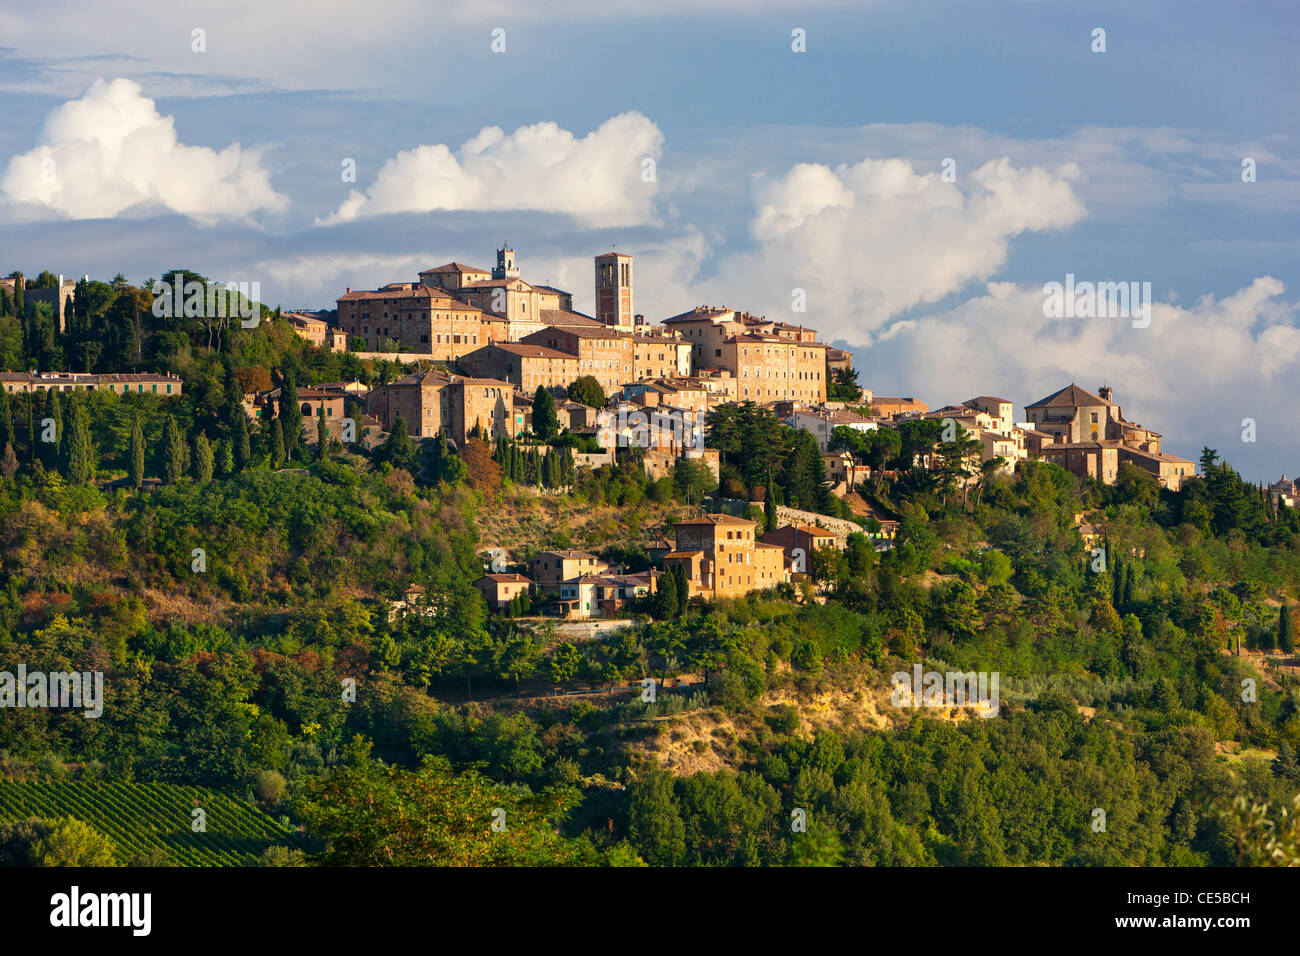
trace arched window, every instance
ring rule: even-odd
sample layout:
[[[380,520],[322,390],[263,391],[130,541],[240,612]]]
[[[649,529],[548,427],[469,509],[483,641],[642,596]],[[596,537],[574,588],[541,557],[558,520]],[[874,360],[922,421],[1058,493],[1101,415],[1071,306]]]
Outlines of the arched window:
[[[309,403],[302,403],[301,410],[303,417],[311,417],[312,412],[311,407]]]

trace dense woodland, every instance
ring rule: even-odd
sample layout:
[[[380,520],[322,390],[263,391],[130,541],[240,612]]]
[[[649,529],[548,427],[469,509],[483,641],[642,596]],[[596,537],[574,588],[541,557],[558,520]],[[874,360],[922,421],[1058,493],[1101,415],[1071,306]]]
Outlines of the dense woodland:
[[[901,525],[892,549],[879,554],[865,534],[851,535],[845,553],[819,553],[810,570],[828,600],[813,602],[810,582],[715,605],[683,600],[676,581],[605,639],[561,641],[547,625],[489,612],[472,582],[484,572],[484,518],[539,495],[631,512],[718,495],[841,514],[841,503],[826,493],[816,445],[754,406],[730,406],[711,417],[708,440],[723,456],[721,488],[694,467],[650,483],[633,455],[596,472],[572,466],[577,444],[535,418],[537,434],[519,442],[414,443],[400,424],[376,451],[299,442],[294,388],[333,379],[389,380],[401,371],[304,346],[270,310],[256,329],[151,316],[149,293],[119,280],[87,284],[68,336],[52,335],[47,312],[0,297],[0,368],[173,372],[185,378],[184,396],[77,394],[0,396],[0,670],[102,670],[107,694],[102,718],[42,709],[0,709],[0,773],[7,781],[172,784],[210,788],[261,807],[290,833],[267,864],[914,865],[1065,864],[1233,865],[1295,859],[1296,815],[1282,817],[1300,789],[1300,681],[1265,657],[1294,650],[1292,612],[1300,582],[1300,515],[1274,503],[1207,448],[1199,477],[1172,494],[1132,467],[1110,488],[1044,463],[1022,463],[1014,478],[965,471],[965,452],[922,423],[851,449],[879,473],[858,492]],[[932,669],[1000,673],[1002,712],[988,721],[888,706],[889,676],[918,662]],[[67,820],[0,821],[0,861],[140,863],[105,834]],[[270,427],[249,421],[239,404],[244,388],[285,384],[286,405]],[[884,720],[817,723],[811,701],[854,700]],[[387,603],[412,582],[426,586],[435,612],[387,620]],[[623,567],[648,567],[644,534],[609,539],[604,556]],[[654,756],[661,740],[679,740],[708,768],[671,772]],[[644,703],[629,681],[697,679]],[[541,687],[596,692],[552,700],[514,695]],[[1079,536],[1081,514],[1105,533],[1094,551]],[[560,540],[516,546],[513,564]],[[40,440],[45,418],[57,420],[56,441]]]

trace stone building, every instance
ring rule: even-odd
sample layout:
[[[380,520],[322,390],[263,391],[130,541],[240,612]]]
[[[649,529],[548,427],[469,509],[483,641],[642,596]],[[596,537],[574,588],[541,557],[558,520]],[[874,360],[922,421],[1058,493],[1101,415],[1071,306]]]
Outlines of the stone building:
[[[474,378],[451,374],[439,369],[430,369],[413,373],[374,389],[367,395],[367,411],[381,422],[386,430],[391,430],[398,416],[403,419],[411,436],[416,439],[433,438],[443,434],[459,446],[478,427],[491,439],[501,435],[513,438],[523,431],[523,415],[514,406],[514,387],[506,381],[488,378]]]
[[[462,356],[458,364],[461,369],[472,375],[497,379],[509,382],[529,396],[533,395],[538,387],[543,387],[557,395],[562,394],[582,373],[578,356],[542,345],[527,343],[495,342]]]
[[[515,573],[490,573],[476,580],[474,584],[480,591],[491,612],[497,613],[505,609],[516,596],[529,593],[532,587],[532,581],[526,576]]]
[[[1178,491],[1183,478],[1195,476],[1195,465],[1191,460],[1163,452],[1160,447],[1160,434],[1124,418],[1121,407],[1111,400],[1112,390],[1104,386],[1095,394],[1072,384],[1026,407],[1028,422],[1034,431],[1052,435],[1051,444],[1035,438],[1030,444],[1039,444],[1039,455],[1046,460],[1055,461],[1074,473],[1098,478],[1108,484],[1112,483],[1120,463],[1129,462],[1149,472],[1165,487]],[[1102,453],[1099,448],[1111,449],[1113,455]],[[1069,453],[1063,453],[1060,446],[1067,446]],[[1108,466],[1113,457],[1115,469]]]
[[[740,401],[753,401],[763,404],[783,400],[822,402],[826,400],[826,375],[825,346],[817,343],[802,342],[775,335],[744,334],[724,340],[719,366],[735,374]]]
[[[28,281],[24,286],[24,300],[26,308],[30,309],[33,304],[41,302],[48,303],[51,307],[59,335],[68,333],[68,317],[72,311],[75,300],[76,280],[66,280],[60,274],[57,288],[33,288]],[[6,280],[7,289],[12,293],[16,280]]]
[[[684,566],[691,596],[701,595],[707,599],[735,598],[754,591],[773,587],[790,579],[781,545],[764,543],[755,539],[756,522],[723,514],[709,514],[696,519],[682,522],[676,525],[676,549],[663,558],[665,570],[676,564]]]
[[[608,564],[590,552],[569,549],[563,550],[542,551],[535,555],[530,564],[531,576],[539,588],[556,591],[561,583],[575,579],[584,575],[594,575],[605,574],[611,570]]]
[[[572,294],[544,285],[534,285],[522,279],[513,248],[503,246],[497,250],[497,266],[490,272],[454,262],[419,272],[420,285],[442,289],[483,312],[497,315],[513,323],[535,323],[539,328],[542,323],[542,312],[550,310],[572,311]],[[518,328],[512,328],[511,340],[517,339]]]
[[[349,290],[337,300],[339,328],[348,336],[363,338],[369,351],[392,352],[405,351],[431,357],[439,361],[452,361],[507,333],[505,322],[488,320],[480,309],[463,301],[440,289],[412,283],[394,283],[377,290]]]
[[[578,363],[578,376],[594,376],[607,394],[617,391],[620,386],[634,377],[634,350],[633,335],[608,327],[591,328],[549,327],[525,337],[521,344],[538,345],[577,357]]]
[[[183,379],[170,374],[140,373],[4,372],[0,372],[0,385],[6,392],[15,393],[55,390],[63,392],[80,391],[109,391],[118,394],[146,394],[168,396],[180,396],[183,391]]]

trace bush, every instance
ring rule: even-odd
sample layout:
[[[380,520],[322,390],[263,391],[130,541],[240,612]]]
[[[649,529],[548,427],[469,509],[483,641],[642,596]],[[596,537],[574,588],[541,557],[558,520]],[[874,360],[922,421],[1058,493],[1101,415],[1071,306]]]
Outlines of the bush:
[[[253,780],[253,791],[259,802],[266,804],[276,804],[280,802],[286,786],[286,781],[283,775],[274,770],[261,770],[256,773]]]
[[[67,818],[56,823],[48,834],[39,838],[32,844],[31,859],[33,865],[49,867],[63,867],[116,866],[116,848],[111,840],[82,821],[74,818]]]

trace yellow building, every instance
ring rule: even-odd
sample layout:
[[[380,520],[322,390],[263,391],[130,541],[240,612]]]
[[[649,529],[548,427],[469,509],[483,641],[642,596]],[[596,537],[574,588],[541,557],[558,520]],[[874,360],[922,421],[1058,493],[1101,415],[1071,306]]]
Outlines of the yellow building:
[[[709,514],[696,519],[681,522],[676,527],[677,548],[663,558],[665,570],[675,564],[684,565],[691,595],[700,595],[708,599],[735,598],[754,591],[773,587],[789,580],[784,550],[779,544],[767,544],[756,540],[756,522],[723,514]]]

